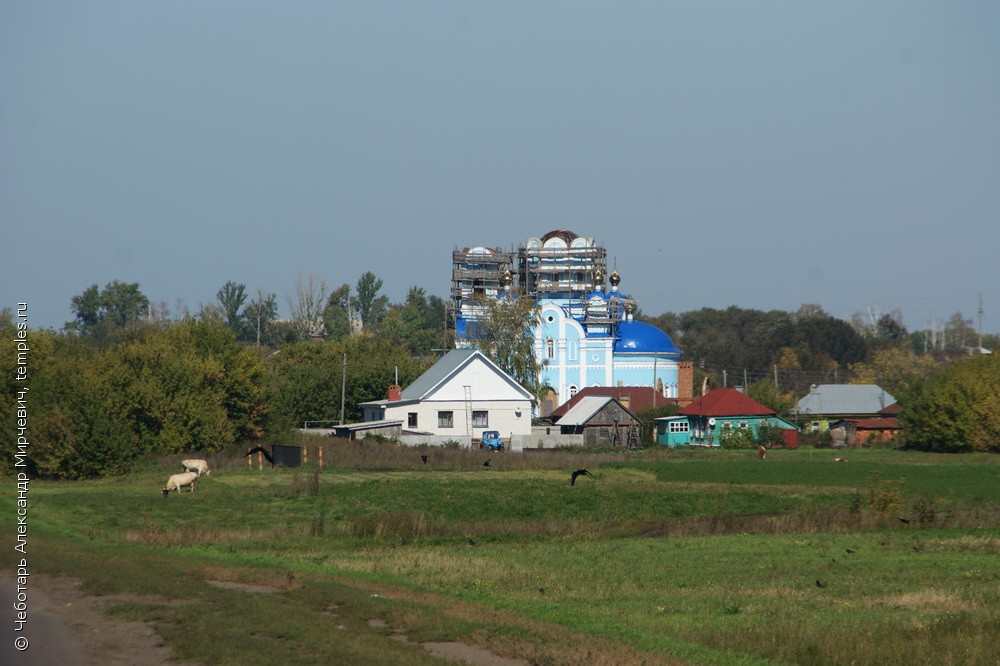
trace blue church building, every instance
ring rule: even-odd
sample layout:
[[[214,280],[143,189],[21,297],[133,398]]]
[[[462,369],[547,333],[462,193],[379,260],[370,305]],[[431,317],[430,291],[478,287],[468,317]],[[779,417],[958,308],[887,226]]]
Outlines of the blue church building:
[[[651,387],[664,398],[690,400],[690,376],[685,382],[681,375],[681,352],[667,334],[653,325],[635,320],[632,315],[633,301],[620,290],[621,278],[617,271],[612,272],[605,286],[606,254],[603,247],[570,231],[558,230],[530,240],[515,253],[479,247],[454,253],[452,304],[457,346],[467,345],[468,322],[476,317],[477,309],[472,300],[475,294],[496,298],[508,297],[514,290],[522,297],[531,297],[539,308],[539,322],[534,331],[535,354],[542,367],[541,382],[552,389],[550,409],[564,403],[585,387]]]

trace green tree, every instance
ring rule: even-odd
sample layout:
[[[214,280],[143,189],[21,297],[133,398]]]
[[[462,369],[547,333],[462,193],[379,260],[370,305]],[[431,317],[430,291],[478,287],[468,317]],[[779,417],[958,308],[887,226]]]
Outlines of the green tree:
[[[353,333],[353,323],[354,317],[350,284],[345,283],[330,293],[323,311],[323,317],[328,339],[339,340]]]
[[[259,288],[254,298],[247,305],[243,313],[246,323],[246,329],[252,337],[257,346],[274,343],[270,325],[277,317],[278,312],[277,305],[277,296],[273,293],[267,293]]]
[[[779,415],[783,416],[788,414],[796,402],[794,395],[789,393],[782,394],[777,386],[770,380],[764,380],[759,382],[751,383],[746,389],[746,395],[761,404],[773,410]]]
[[[520,298],[514,294],[498,299],[477,295],[474,301],[481,310],[480,318],[470,324],[469,343],[480,350],[532,394],[539,403],[544,393],[540,378],[542,366],[535,354],[533,331],[539,324],[540,311],[532,299]]]
[[[246,288],[244,284],[227,281],[223,287],[217,293],[217,299],[222,311],[223,323],[241,337],[244,333],[246,321],[245,314],[240,311],[247,299]]]
[[[890,393],[897,396],[911,383],[925,379],[941,366],[933,357],[915,354],[909,346],[895,345],[876,350],[869,361],[861,362],[851,365],[850,368],[854,375],[850,383],[859,384],[877,384]]]
[[[140,290],[138,283],[125,283],[115,280],[99,290],[97,284],[92,285],[79,295],[72,297],[71,308],[77,320],[68,324],[67,328],[85,335],[94,334],[101,336],[106,336],[148,315],[150,304],[149,300]]]
[[[994,355],[964,358],[922,381],[912,383],[900,400],[900,420],[903,427],[902,444],[909,448],[946,452],[975,451],[1000,452],[1000,357]]]
[[[388,307],[388,298],[379,294],[383,284],[382,280],[377,278],[372,272],[365,272],[358,280],[356,287],[356,295],[354,300],[357,313],[365,331],[374,332],[377,328]]]

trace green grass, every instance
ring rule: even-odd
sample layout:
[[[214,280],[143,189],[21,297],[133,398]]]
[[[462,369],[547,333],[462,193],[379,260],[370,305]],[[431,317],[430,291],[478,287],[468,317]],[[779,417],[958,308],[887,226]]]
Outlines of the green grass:
[[[1000,465],[991,457],[938,456],[887,451],[850,451],[848,463],[833,463],[830,451],[773,451],[765,462],[739,451],[657,451],[628,459],[504,454],[486,471],[476,456],[457,451],[435,468],[414,464],[411,451],[382,448],[356,455],[371,457],[322,471],[255,470],[218,464],[197,492],[159,496],[167,468],[156,467],[128,477],[76,483],[31,482],[31,567],[81,577],[91,592],[140,594],[185,599],[188,604],[129,603],[112,610],[123,617],[150,620],[180,657],[214,663],[430,663],[415,640],[462,640],[538,663],[769,663],[992,664],[1000,625]],[[232,580],[275,587],[270,595],[208,586],[206,580]],[[406,629],[411,644],[391,639],[391,629],[368,626],[372,617]],[[596,476],[569,486],[568,470],[584,463]],[[181,638],[195,629],[204,637],[194,642]]]

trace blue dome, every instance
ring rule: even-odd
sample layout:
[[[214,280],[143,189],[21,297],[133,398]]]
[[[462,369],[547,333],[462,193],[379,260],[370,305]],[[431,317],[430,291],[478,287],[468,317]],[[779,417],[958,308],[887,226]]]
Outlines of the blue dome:
[[[657,354],[681,354],[681,350],[676,347],[670,337],[660,329],[650,324],[634,320],[621,322],[617,327],[616,337],[614,345],[614,353]]]

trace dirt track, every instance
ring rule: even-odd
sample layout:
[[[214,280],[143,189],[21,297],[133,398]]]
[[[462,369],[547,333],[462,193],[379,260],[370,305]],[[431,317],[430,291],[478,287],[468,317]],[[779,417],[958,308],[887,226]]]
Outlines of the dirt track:
[[[28,619],[22,632],[15,631],[13,603],[17,593],[15,580],[9,572],[0,572],[0,649],[0,664],[7,666],[85,666],[101,664],[114,666],[151,665],[176,665],[181,662],[169,661],[170,649],[162,646],[158,635],[148,626],[142,623],[110,620],[102,615],[102,608],[123,601],[123,597],[90,597],[83,594],[74,579],[45,577],[36,574],[31,576],[27,593]],[[19,652],[13,645],[19,635],[29,640],[27,649]]]

